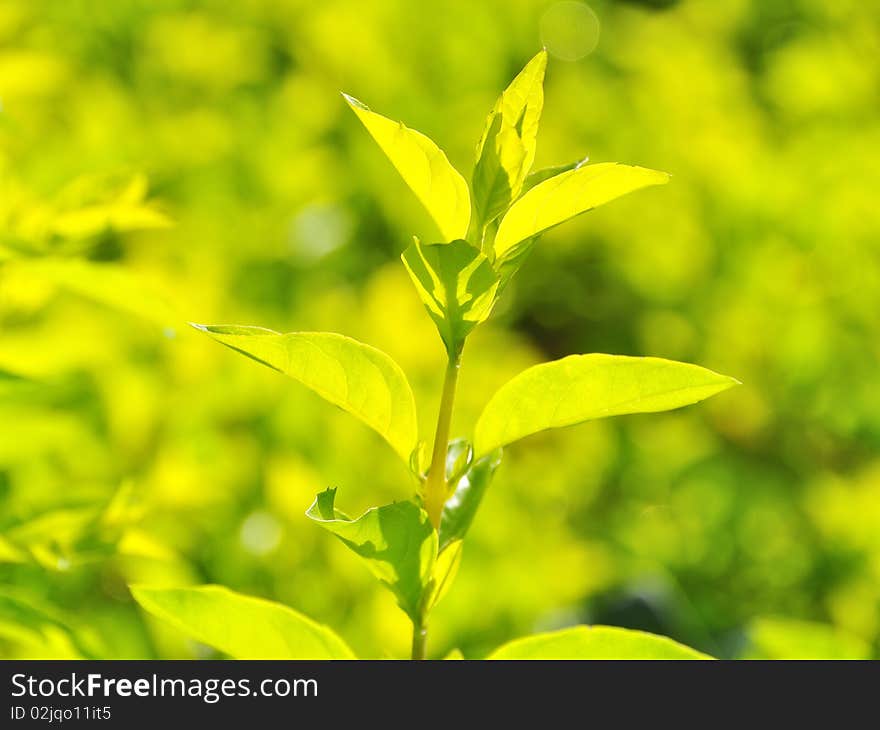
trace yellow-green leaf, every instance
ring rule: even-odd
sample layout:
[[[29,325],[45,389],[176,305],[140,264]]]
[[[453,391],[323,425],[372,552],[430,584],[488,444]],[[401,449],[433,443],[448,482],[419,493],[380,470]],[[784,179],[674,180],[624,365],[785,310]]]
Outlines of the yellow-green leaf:
[[[504,645],[491,654],[487,659],[500,660],[709,660],[711,657],[668,638],[640,631],[604,626],[577,626],[561,630],[522,638]]]
[[[476,249],[462,239],[448,244],[423,245],[417,241],[402,254],[402,260],[429,314],[435,323],[448,352],[452,353],[458,350],[466,337],[474,327],[488,317],[494,305],[499,280],[489,261]]]
[[[371,135],[427,210],[445,239],[449,241],[462,238],[466,235],[470,219],[470,197],[466,181],[451,164],[442,150],[427,136],[378,114],[353,97],[344,94],[345,99]]]
[[[526,178],[523,184],[522,193],[527,192],[539,184],[562,173],[585,166],[589,159],[586,157],[579,160],[563,164],[540,169],[530,173]]]
[[[205,332],[222,344],[297,380],[331,403],[352,414],[380,434],[408,465],[418,437],[415,402],[409,383],[399,366],[388,356],[379,350],[348,337],[336,333],[302,332],[282,334],[261,327],[194,325],[195,329]]]
[[[645,168],[613,163],[603,163],[577,167],[545,180],[532,188],[513,204],[501,221],[495,238],[494,247],[496,257],[501,258],[510,254],[519,243],[571,218],[640,188],[667,183],[669,176],[665,173]]]
[[[158,588],[134,585],[131,590],[134,597],[145,610],[191,638],[238,659],[355,659],[353,652],[331,629],[282,604],[240,594],[219,586],[209,585],[183,588]]]
[[[460,539],[448,544],[439,553],[433,567],[432,577],[428,587],[429,593],[426,603],[428,611],[444,597],[451,587],[457,574],[461,562],[463,543]]]
[[[543,83],[548,55],[543,49],[524,67],[498,99],[487,119],[484,131],[478,144],[473,179],[473,189],[476,214],[481,225],[487,224],[505,210],[520,193],[524,180],[534,161],[537,135],[543,104]]]
[[[393,592],[400,606],[414,621],[418,619],[424,594],[431,584],[438,548],[437,534],[430,523],[427,513],[413,502],[404,501],[370,509],[356,519],[351,519],[335,508],[335,488],[320,493],[306,513],[308,517],[338,537],[348,547],[362,558],[376,577]]]
[[[140,317],[164,328],[172,328],[179,320],[171,303],[158,291],[135,272],[115,263],[100,263],[83,259],[46,257],[42,258],[20,258],[9,264],[8,272],[25,280],[31,278],[38,281],[45,282],[113,309]]]
[[[738,384],[736,380],[695,365],[650,357],[632,357],[601,354],[574,355],[529,368],[516,376],[499,389],[486,406],[475,427],[474,449],[476,458],[524,437],[550,428],[567,426],[598,418],[625,414],[664,411],[695,403]]]

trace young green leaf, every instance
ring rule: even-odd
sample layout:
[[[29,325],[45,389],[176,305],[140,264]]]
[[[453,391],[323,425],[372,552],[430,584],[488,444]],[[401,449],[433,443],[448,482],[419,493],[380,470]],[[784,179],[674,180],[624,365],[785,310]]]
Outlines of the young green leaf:
[[[328,628],[282,604],[239,594],[220,586],[207,585],[187,588],[159,588],[143,586],[131,586],[132,595],[145,610],[191,638],[216,649],[236,659],[355,659],[354,654],[341,638]]]
[[[665,637],[640,631],[604,626],[577,626],[561,630],[518,639],[504,645],[491,654],[487,659],[496,660],[709,660],[711,657]]]
[[[670,177],[665,173],[645,168],[612,163],[602,163],[574,168],[538,184],[516,201],[501,221],[494,242],[495,256],[500,259],[510,254],[518,244],[546,230],[571,218],[631,192],[647,186],[665,184]]]
[[[46,282],[107,307],[140,317],[161,327],[172,327],[179,321],[179,317],[169,302],[158,292],[128,268],[112,263],[100,263],[82,259],[55,257],[21,258],[10,264],[10,271],[23,278]]]
[[[449,444],[447,450],[445,475],[448,484],[457,484],[459,480],[472,463],[473,451],[471,444],[467,439],[459,438],[455,438]]]
[[[341,539],[343,543],[362,558],[376,577],[394,593],[400,606],[414,621],[418,621],[423,595],[431,580],[438,549],[437,535],[424,511],[412,501],[398,502],[368,510],[357,519],[350,519],[334,507],[336,488],[319,493],[306,513],[308,517]]]
[[[61,656],[90,659],[101,658],[103,647],[96,644],[89,634],[73,626],[69,619],[50,606],[43,605],[29,596],[25,596],[10,586],[0,589],[0,638],[54,652],[54,658]]]
[[[488,260],[476,249],[462,239],[446,244],[424,245],[416,241],[402,255],[402,260],[429,314],[435,323],[448,352],[452,354],[458,351],[469,333],[491,313],[498,285],[498,277]]]
[[[415,402],[406,376],[392,359],[377,349],[336,333],[302,332],[283,334],[259,327],[198,325],[192,324],[195,328],[208,334],[222,344],[297,380],[331,403],[352,414],[380,434],[408,464],[418,438]]]
[[[458,480],[453,492],[443,507],[439,532],[440,551],[444,550],[447,545],[464,538],[472,522],[483,497],[501,461],[501,449],[497,449],[469,466],[467,470]]]
[[[516,376],[499,389],[486,406],[476,424],[474,446],[477,457],[529,435],[546,429],[571,425],[598,418],[617,415],[663,411],[695,403],[738,384],[734,379],[691,364],[650,357],[632,357],[601,354],[571,355],[529,368]]]
[[[477,147],[477,160],[473,175],[473,190],[476,213],[480,227],[490,222],[506,209],[519,194],[526,176],[534,161],[538,128],[543,105],[543,83],[548,55],[543,49],[524,67],[498,99],[487,119],[485,128]]]
[[[446,241],[465,237],[470,221],[470,198],[466,181],[450,163],[446,156],[433,141],[423,134],[373,112],[357,99],[347,95],[343,95],[349,105],[434,220]]]
[[[523,195],[537,185],[553,177],[555,177],[565,172],[582,167],[587,164],[589,158],[584,158],[568,163],[540,169],[529,174],[524,181],[522,191]]]
[[[439,553],[433,569],[425,609],[430,610],[443,598],[451,587],[457,574],[460,565],[463,547],[462,541],[458,540],[448,544]]]

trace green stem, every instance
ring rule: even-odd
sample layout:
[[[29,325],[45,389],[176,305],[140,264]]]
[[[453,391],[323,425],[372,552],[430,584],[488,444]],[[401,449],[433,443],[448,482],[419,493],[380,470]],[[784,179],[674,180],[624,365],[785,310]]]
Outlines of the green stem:
[[[412,650],[411,657],[412,660],[422,660],[426,659],[427,636],[427,626],[423,622],[413,622]]]
[[[424,486],[424,507],[435,529],[439,529],[443,506],[447,498],[446,469],[446,457],[448,448],[451,419],[461,356],[460,351],[449,357],[446,370],[437,423],[430,468]]]

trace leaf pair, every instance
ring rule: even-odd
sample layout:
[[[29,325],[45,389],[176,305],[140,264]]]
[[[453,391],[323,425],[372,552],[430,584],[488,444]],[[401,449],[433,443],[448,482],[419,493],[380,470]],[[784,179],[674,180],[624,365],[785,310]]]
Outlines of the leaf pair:
[[[446,242],[463,239],[471,228],[478,240],[468,240],[493,259],[507,259],[536,236],[562,222],[640,188],[666,183],[670,177],[665,173],[644,168],[612,163],[585,165],[583,161],[542,170],[529,175],[536,154],[537,136],[544,101],[543,84],[547,61],[546,51],[540,51],[522,70],[500,96],[489,115],[476,149],[476,161],[472,177],[473,221],[467,183],[439,147],[425,135],[376,113],[351,96],[343,95],[357,116],[434,220]],[[486,229],[502,215],[493,246],[482,246]]]
[[[518,268],[537,236],[553,226],[639,188],[668,182],[668,175],[652,170],[613,163],[586,165],[580,162],[529,173],[535,158],[538,130],[544,102],[543,84],[547,62],[547,51],[540,51],[504,90],[490,113],[477,147],[470,197],[467,184],[439,147],[423,134],[377,114],[351,96],[344,95],[349,105],[435,221],[444,239],[440,244],[423,245],[417,242],[403,253],[403,261],[450,354],[460,349],[466,335],[489,315],[499,292]],[[444,253],[442,245],[454,248]]]
[[[491,398],[477,422],[474,434],[475,457],[478,461],[503,446],[546,429],[567,426],[607,416],[664,411],[695,403],[736,385],[737,380],[691,364],[657,358],[590,354],[571,356],[529,368],[510,380]],[[221,343],[301,382],[330,402],[351,413],[379,433],[408,464],[418,440],[415,404],[410,386],[399,366],[380,350],[335,333],[278,333],[258,327],[195,325]],[[454,344],[486,313],[488,294],[478,294],[487,281],[484,259],[465,243],[427,247],[412,252],[408,262],[424,287],[424,295],[440,311],[454,312],[456,316],[447,320],[444,340]],[[447,262],[471,260],[467,275],[450,275],[435,279],[427,270],[456,271],[455,267],[443,268]],[[450,306],[451,292],[455,291],[458,299]]]
[[[450,356],[454,358],[463,346],[465,339],[476,326],[488,318],[494,306],[500,279],[487,258],[464,240],[457,240],[447,244],[422,245],[418,240],[402,254],[402,260],[430,317],[434,322]]]
[[[237,659],[355,659],[355,655],[345,642],[332,630],[281,604],[240,594],[218,586],[205,586],[182,588],[159,588],[134,586],[131,593],[144,609],[186,635]],[[638,631],[602,626],[578,626],[558,631],[517,639],[499,648],[487,658],[497,660],[532,659],[711,659],[708,656],[667,638]]]

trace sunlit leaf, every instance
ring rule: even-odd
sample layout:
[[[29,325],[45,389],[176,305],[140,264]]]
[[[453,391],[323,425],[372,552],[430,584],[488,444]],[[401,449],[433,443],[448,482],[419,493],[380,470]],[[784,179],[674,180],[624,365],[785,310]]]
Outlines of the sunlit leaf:
[[[481,456],[497,448],[546,429],[571,425],[597,418],[625,414],[664,411],[695,403],[736,385],[739,381],[695,365],[650,357],[632,357],[601,354],[571,355],[569,357],[528,368],[499,389],[486,406],[476,425],[474,442],[476,455]]]
[[[437,225],[444,238],[449,241],[462,238],[466,235],[470,219],[470,198],[467,184],[462,176],[452,166],[444,153],[427,136],[373,112],[361,102],[348,95],[344,95],[347,102],[411,189],[425,207]]]
[[[564,172],[580,168],[587,164],[588,158],[583,159],[564,164],[543,168],[530,173],[526,178],[523,184],[522,193],[524,194],[537,185]]]
[[[498,449],[469,465],[465,473],[456,480],[452,494],[444,504],[439,531],[440,549],[442,550],[453,541],[463,539],[468,531],[485,493],[501,461],[501,450]]]
[[[495,256],[501,258],[511,254],[517,245],[546,230],[571,218],[640,188],[667,183],[669,176],[665,173],[645,168],[612,163],[601,163],[571,169],[536,185],[513,204],[501,221],[494,242]]]
[[[132,595],[145,610],[191,638],[238,659],[354,659],[354,655],[345,642],[330,629],[281,604],[236,593],[223,587],[210,585],[184,588],[159,588],[143,586],[131,586]]]
[[[121,185],[119,181],[98,175],[80,177],[71,182],[58,196],[56,203],[58,209],[50,223],[48,233],[55,236],[72,239],[90,237],[108,230],[123,234],[132,231],[168,228],[173,222],[151,202],[147,200],[148,186],[147,179],[142,175],[136,175]]]
[[[452,586],[460,566],[463,549],[463,544],[461,540],[457,540],[446,545],[439,553],[433,569],[431,581],[428,587],[429,593],[427,600],[427,609],[429,610],[443,598]]]
[[[131,270],[117,264],[96,262],[72,258],[47,258],[20,258],[9,264],[16,275],[50,282],[60,288],[117,310],[140,317],[164,328],[174,326],[178,320],[168,300]]]
[[[461,477],[471,464],[473,459],[473,449],[468,439],[458,438],[450,441],[447,451],[446,464],[446,477],[447,483],[452,484],[457,483]]]
[[[416,241],[402,255],[402,259],[419,294],[429,314],[435,323],[449,354],[459,350],[465,339],[475,326],[488,317],[494,305],[498,282],[498,277],[488,260],[476,249],[462,239],[448,244],[424,245]]]
[[[106,230],[121,232],[166,228],[172,225],[171,220],[163,213],[147,205],[127,203],[117,203],[113,204],[89,206],[80,209],[59,214],[52,224],[52,232],[56,235],[67,238],[82,238],[100,233]]]
[[[431,580],[438,549],[437,536],[424,510],[413,502],[398,502],[370,509],[356,519],[350,519],[334,507],[336,489],[329,489],[318,494],[306,515],[341,539],[343,543],[362,558],[376,577],[394,593],[401,608],[415,621],[419,615],[423,595]]]
[[[534,161],[537,135],[543,104],[543,83],[548,54],[542,50],[524,68],[501,95],[487,119],[485,128],[477,147],[477,160],[473,175],[473,185],[475,212],[481,225],[485,225],[503,212],[520,193],[525,178]]]
[[[665,637],[640,631],[604,626],[577,626],[557,631],[535,635],[515,640],[497,649],[487,658],[496,660],[707,660],[711,657]]]
[[[283,334],[259,327],[192,325],[228,347],[295,379],[328,401],[350,413],[379,433],[408,464],[418,436],[415,404],[410,386],[400,367],[388,356],[377,349],[336,333],[304,332]]]

